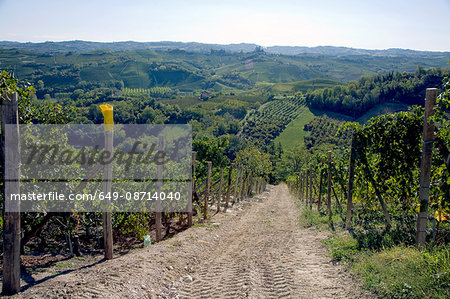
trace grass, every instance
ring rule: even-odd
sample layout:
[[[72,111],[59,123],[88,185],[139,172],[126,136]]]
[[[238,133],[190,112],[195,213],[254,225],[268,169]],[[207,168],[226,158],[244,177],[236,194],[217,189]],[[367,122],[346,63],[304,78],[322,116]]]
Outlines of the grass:
[[[321,212],[320,212],[315,209],[311,209],[302,203],[297,206],[302,210],[300,215],[299,224],[303,227],[307,228],[312,226],[318,230],[323,230],[327,229],[331,227],[329,217]],[[332,217],[333,228],[335,226],[339,227],[343,226],[343,222],[339,215],[335,213]]]
[[[381,296],[391,298],[450,298],[450,249],[446,246],[431,248],[421,251],[413,247],[397,246],[382,251],[363,255],[360,259],[353,264],[353,268],[354,272],[363,278],[364,287],[372,291]]]
[[[274,142],[276,143],[280,142],[284,150],[285,149],[291,149],[302,144],[307,133],[304,129],[304,125],[308,123],[314,119],[314,115],[305,105],[303,110],[297,118],[290,122],[280,135],[276,138]]]
[[[336,261],[341,261],[346,263],[353,273],[361,279],[364,288],[374,293],[381,298],[450,298],[450,250],[448,246],[440,246],[430,247],[421,251],[414,247],[399,245],[384,249],[380,251],[358,250],[358,243],[352,236],[345,232],[341,232],[331,236],[322,242],[329,248],[329,255]]]
[[[352,235],[342,229],[342,220],[337,216],[333,216],[333,221],[337,230],[326,239],[322,241],[328,248],[330,257],[335,261],[344,263],[354,275],[360,279],[364,288],[374,293],[377,297],[384,298],[450,298],[450,250],[449,245],[431,246],[421,251],[414,247],[402,245],[392,245],[371,250],[367,249]],[[311,210],[303,204],[298,203],[298,207],[302,210],[300,218],[300,225],[306,227],[314,227],[318,229],[325,229],[329,227],[328,216],[320,214],[317,210]]]
[[[200,227],[198,228],[202,227],[207,229],[208,230],[213,230],[218,228],[220,226],[216,225],[212,224],[214,223],[210,223],[204,222],[206,223],[196,223],[192,226],[195,227]]]
[[[306,228],[309,227],[314,227],[318,229],[322,229],[326,226],[328,225],[328,218],[320,215],[319,211],[315,210],[312,210],[307,207],[303,205],[300,205],[302,210],[300,217],[299,222],[301,226]]]
[[[352,236],[345,232],[341,232],[328,238],[322,241],[330,250],[330,256],[336,261],[354,261],[358,253],[358,242]]]
[[[309,80],[298,81],[285,83],[278,83],[274,84],[270,87],[270,91],[275,94],[291,93],[300,91],[305,93],[309,90],[312,90],[336,86],[337,85],[342,84],[342,82],[330,79],[313,79]]]
[[[56,268],[70,268],[74,267],[74,264],[71,262],[60,262],[56,264],[55,267]]]

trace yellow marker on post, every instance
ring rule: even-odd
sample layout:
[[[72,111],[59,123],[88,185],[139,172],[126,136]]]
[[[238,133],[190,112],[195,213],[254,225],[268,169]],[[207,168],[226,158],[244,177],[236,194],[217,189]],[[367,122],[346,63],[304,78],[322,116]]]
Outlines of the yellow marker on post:
[[[114,130],[113,110],[113,106],[109,104],[105,104],[99,106],[103,115],[104,119],[104,127],[105,131],[109,131]]]

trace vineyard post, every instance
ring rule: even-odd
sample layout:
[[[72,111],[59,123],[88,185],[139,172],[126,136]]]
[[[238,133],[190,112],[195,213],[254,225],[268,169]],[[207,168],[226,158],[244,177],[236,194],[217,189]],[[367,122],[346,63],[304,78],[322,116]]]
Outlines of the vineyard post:
[[[240,177],[242,170],[242,168],[238,168],[240,169],[237,169],[236,173],[235,184],[233,196],[233,205],[237,200],[238,202],[237,194],[238,196],[238,182],[240,181]]]
[[[263,191],[264,179],[262,176],[260,179],[260,188],[259,193],[262,193]]]
[[[251,191],[252,183],[252,175],[251,171],[250,171],[247,176],[246,185],[245,193],[245,197],[248,197]]]
[[[222,166],[220,174],[220,179],[219,188],[217,194],[217,213],[220,212],[220,205],[222,196],[223,182],[223,174],[224,170]]]
[[[349,173],[348,187],[347,200],[346,221],[346,228],[347,230],[351,229],[352,212],[353,206],[352,199],[353,191],[354,169],[356,157],[356,138],[355,133],[352,137],[351,148],[350,156]]]
[[[250,187],[251,186],[249,194],[253,194],[251,193],[255,192],[256,181],[256,177],[253,176],[253,173],[251,179],[251,183]]]
[[[319,191],[318,200],[318,204],[317,208],[319,212],[321,207],[322,191],[321,193],[322,189],[323,177],[322,173],[323,169],[322,170],[324,163],[324,157],[322,157],[321,165],[321,169],[319,173],[320,177],[319,181],[319,185],[318,189]]]
[[[417,216],[416,239],[416,243],[419,248],[421,248],[425,245],[426,237],[426,232],[428,212],[428,203],[431,173],[432,151],[434,139],[434,124],[429,122],[429,118],[435,114],[434,105],[436,100],[437,92],[437,88],[427,88],[426,93],[424,123],[423,132],[422,153],[419,194],[420,210]]]
[[[298,191],[298,196],[301,201],[302,197],[302,174],[300,171],[299,176],[299,180],[298,189],[297,193]]]
[[[302,175],[301,192],[301,197],[302,203],[305,199],[305,180],[306,174],[304,170],[302,170]]]
[[[245,191],[245,184],[248,173],[247,174],[247,169],[243,169],[241,179],[240,198],[241,202],[244,198]]]
[[[363,154],[362,157],[361,161],[364,165],[367,176],[372,185],[375,190],[375,193],[379,201],[383,211],[387,225],[387,227],[390,227],[392,223],[387,208],[382,195],[378,187],[378,185],[373,176],[369,165],[367,160]]]
[[[251,171],[248,171],[248,173],[246,177],[246,182],[245,186],[246,186],[245,190],[244,199],[247,197],[248,197],[250,191],[249,191],[251,187],[251,175],[252,175]]]
[[[308,169],[305,169],[305,196],[304,201],[307,206],[309,195],[309,178]]]
[[[327,208],[330,221],[331,221],[332,217],[331,204],[331,162],[332,152],[330,151],[328,151],[328,168],[327,187]]]
[[[205,194],[203,210],[203,219],[206,220],[207,218],[208,201],[209,199],[211,174],[212,162],[209,161],[208,164],[207,176],[207,180]]]
[[[251,182],[250,185],[249,195],[250,195],[255,191],[254,187],[255,189],[255,184],[256,180],[254,176],[252,175],[254,174],[252,174],[250,182]]]
[[[232,180],[232,176],[234,165],[235,164],[231,163],[229,173],[227,185],[226,200],[225,204],[224,211],[226,211],[229,205],[230,194],[231,190]]]
[[[252,173],[249,180],[250,183],[249,184],[248,196],[250,196],[254,190],[254,184],[255,180],[253,176],[253,173]]]
[[[259,177],[258,180],[258,186],[257,193],[259,194],[261,193],[262,183],[262,177]]]
[[[20,194],[20,152],[19,137],[18,114],[18,104],[17,93],[10,94],[5,92],[2,96],[1,127],[2,154],[3,184],[3,196],[5,204],[3,230],[3,279],[2,294],[9,295],[17,294],[20,290],[20,208],[19,203],[6,200],[12,194]],[[10,182],[5,182],[7,177]],[[5,143],[8,139],[8,144]],[[5,150],[8,146],[8,151]]]
[[[261,178],[259,177],[257,177],[256,180],[255,184],[256,183],[255,191],[256,189],[256,194],[259,194],[260,192],[260,188]]]
[[[191,227],[192,225],[193,210],[192,212],[193,204],[192,202],[193,198],[193,193],[195,189],[195,169],[196,157],[196,153],[194,150],[192,153],[192,162],[191,160],[192,166],[192,171],[191,175],[192,183],[192,192],[191,199],[189,202],[188,211],[189,209],[188,216],[188,227]]]
[[[258,194],[259,194],[260,184],[260,177],[256,177],[255,180],[255,193]]]
[[[104,117],[105,149],[111,158],[114,155],[113,150],[114,150],[113,145],[114,130],[113,123],[113,107],[110,105],[100,105],[101,110]],[[104,245],[104,256],[107,261],[113,258],[113,245],[112,224],[110,207],[111,206],[107,205],[108,210],[103,213],[103,223]],[[103,188],[103,193],[106,197],[111,191],[112,179],[112,160],[110,162],[104,165]]]
[[[299,192],[300,200],[303,200],[303,171],[300,171],[300,184],[299,189],[300,187]]]
[[[161,189],[163,177],[163,166],[160,162],[157,166],[157,178],[156,191],[158,195],[158,199],[156,202],[155,224],[156,228],[156,242],[162,240],[162,222],[161,201],[159,200],[159,196],[161,193]],[[164,141],[163,136],[159,136],[158,147],[159,152],[163,152],[164,148]]]
[[[309,201],[310,209],[312,209],[313,201],[313,175],[312,164],[310,164],[309,173],[310,171],[309,184],[309,189],[310,187],[309,194]]]

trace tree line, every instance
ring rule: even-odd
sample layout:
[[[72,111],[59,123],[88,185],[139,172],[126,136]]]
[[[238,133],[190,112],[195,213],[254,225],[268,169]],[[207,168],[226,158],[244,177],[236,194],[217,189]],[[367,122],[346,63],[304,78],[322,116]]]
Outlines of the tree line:
[[[305,96],[306,103],[312,108],[320,110],[326,110],[348,115],[355,118],[359,117],[375,106],[382,103],[395,102],[405,103],[409,105],[421,105],[425,94],[425,89],[429,87],[437,87],[441,86],[442,78],[450,74],[450,70],[437,68],[427,70],[420,66],[413,73],[401,72],[393,72],[369,76],[364,76],[358,80],[349,82],[346,86],[338,86],[312,91],[308,91]]]

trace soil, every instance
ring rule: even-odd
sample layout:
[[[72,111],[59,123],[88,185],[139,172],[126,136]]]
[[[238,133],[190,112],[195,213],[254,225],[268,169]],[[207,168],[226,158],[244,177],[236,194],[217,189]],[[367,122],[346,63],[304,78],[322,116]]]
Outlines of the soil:
[[[169,239],[147,247],[137,249],[108,261],[104,261],[98,256],[85,256],[81,258],[66,259],[46,268],[40,268],[23,276],[22,292],[12,298],[368,298],[373,296],[361,290],[356,279],[349,274],[342,266],[333,264],[321,242],[327,236],[327,232],[320,232],[313,229],[303,228],[299,225],[300,210],[289,194],[287,186],[283,184],[278,186],[268,186],[266,192],[235,205],[224,213],[219,213],[203,223],[199,223]]]

